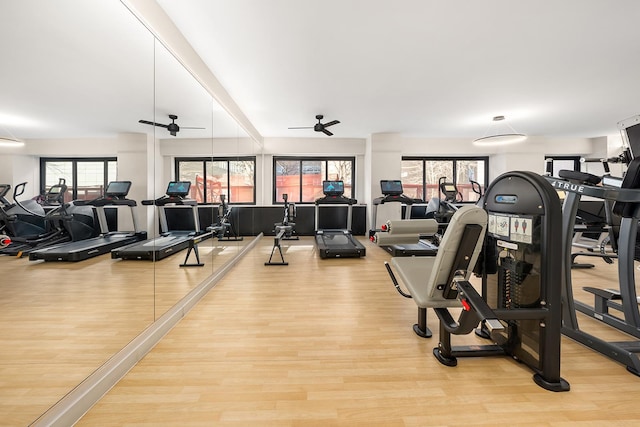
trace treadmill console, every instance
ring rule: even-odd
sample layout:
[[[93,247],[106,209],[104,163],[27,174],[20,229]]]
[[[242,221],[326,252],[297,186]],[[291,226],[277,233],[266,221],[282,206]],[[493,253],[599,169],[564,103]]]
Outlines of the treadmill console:
[[[186,197],[189,193],[191,182],[189,181],[173,181],[168,184],[168,186],[166,191],[166,195],[172,197]]]
[[[448,201],[455,201],[456,198],[458,194],[458,191],[456,185],[452,183],[446,182],[442,182],[440,185],[440,189],[445,196],[445,200]]]
[[[50,187],[45,196],[45,204],[50,205],[59,205],[64,203],[64,196],[67,190],[67,185],[63,185],[57,184]]]
[[[117,199],[124,198],[127,196],[131,186],[131,181],[111,181],[108,185],[105,191],[104,198],[112,198]]]
[[[325,196],[342,196],[344,193],[344,185],[343,181],[323,181],[323,192]]]
[[[381,180],[380,182],[382,195],[386,196],[388,195],[397,196],[403,194],[403,189],[401,180]]]

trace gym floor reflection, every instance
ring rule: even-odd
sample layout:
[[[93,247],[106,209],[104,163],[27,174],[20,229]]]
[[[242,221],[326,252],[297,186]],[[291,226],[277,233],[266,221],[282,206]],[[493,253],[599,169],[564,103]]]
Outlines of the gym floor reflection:
[[[0,257],[0,267],[3,273],[0,289],[3,297],[0,301],[0,340],[3,344],[3,350],[0,354],[0,413],[4,414],[0,425],[28,425],[124,346],[215,270],[237,254],[240,245],[252,239],[239,242],[225,242],[209,239],[199,244],[200,257],[206,266],[186,268],[179,267],[185,260],[186,250],[157,262],[114,260],[107,254],[77,263],[32,261],[4,256]],[[154,287],[149,286],[149,277],[155,277]]]

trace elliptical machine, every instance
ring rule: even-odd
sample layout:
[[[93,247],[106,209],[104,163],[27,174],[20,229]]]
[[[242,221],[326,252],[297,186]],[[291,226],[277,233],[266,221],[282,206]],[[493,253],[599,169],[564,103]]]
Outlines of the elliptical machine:
[[[3,248],[11,244],[11,239],[9,236],[2,234],[0,234],[0,248]]]
[[[36,236],[46,232],[45,223],[45,212],[43,207],[34,200],[19,201],[19,197],[24,193],[27,182],[19,183],[14,189],[13,194],[14,203],[9,203],[5,196],[10,189],[10,185],[3,185],[0,191],[1,203],[3,204],[1,221],[8,234],[14,237],[23,236]]]
[[[447,224],[457,209],[454,203],[461,201],[461,195],[454,183],[446,181],[446,177],[441,177],[438,181],[438,185],[439,193],[445,197],[441,197],[433,198],[428,202],[426,210],[426,217],[435,219],[439,224]]]
[[[9,242],[0,246],[0,253],[7,255],[21,256],[34,250],[61,243],[86,239],[97,235],[92,208],[63,203],[67,188],[63,177],[56,185],[51,186],[43,198],[43,205],[38,204],[35,200],[20,201],[16,198],[24,192],[25,183],[17,184],[14,194],[15,205],[8,212],[18,211],[17,215],[9,215],[7,229],[8,233],[19,233],[10,238]],[[27,228],[24,223],[25,219],[29,220],[32,216],[43,220],[44,226],[38,234],[18,234]],[[45,208],[52,207],[45,214]],[[5,205],[6,198],[0,202]],[[0,189],[0,194],[7,191]],[[6,211],[1,214],[6,216]],[[31,223],[35,220],[31,219]]]

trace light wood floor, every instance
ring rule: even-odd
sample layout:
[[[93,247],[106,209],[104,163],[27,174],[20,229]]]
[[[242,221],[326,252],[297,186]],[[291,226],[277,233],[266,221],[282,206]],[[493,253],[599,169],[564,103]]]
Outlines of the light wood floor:
[[[76,263],[44,262],[0,255],[0,407],[0,426],[23,426],[32,422],[147,327],[152,322],[193,288],[237,253],[239,243],[208,240],[200,244],[201,259],[207,264],[200,268],[179,268],[178,264],[184,262],[185,251],[157,262],[112,260],[109,254]]]
[[[640,378],[628,373],[624,367],[564,337],[562,343],[562,376],[572,384],[569,393],[553,393],[535,386],[529,369],[509,358],[465,358],[454,369],[440,365],[430,353],[438,338],[420,339],[411,330],[418,314],[413,302],[399,296],[390,283],[382,263],[388,256],[384,251],[366,242],[368,255],[362,259],[319,259],[311,239],[287,243],[286,259],[291,265],[282,267],[264,267],[273,239],[265,238],[141,362],[80,421],[79,426],[249,426],[396,426],[473,425],[509,426],[638,425],[640,421]],[[578,289],[584,285],[615,286],[615,269],[597,260],[597,268],[575,272],[577,298],[587,298]],[[610,339],[618,336],[611,329],[581,316],[581,327]],[[481,342],[472,335],[454,338],[454,343]],[[435,316],[430,312],[430,325],[437,330]]]

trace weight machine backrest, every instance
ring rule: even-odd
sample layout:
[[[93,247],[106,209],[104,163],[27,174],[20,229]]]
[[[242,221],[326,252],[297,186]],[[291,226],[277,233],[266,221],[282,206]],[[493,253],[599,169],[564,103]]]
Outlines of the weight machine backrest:
[[[623,180],[621,188],[630,189],[640,189],[640,157],[636,157],[630,162]],[[613,208],[613,213],[627,218],[633,217],[638,207],[638,203],[628,202],[615,202]]]

